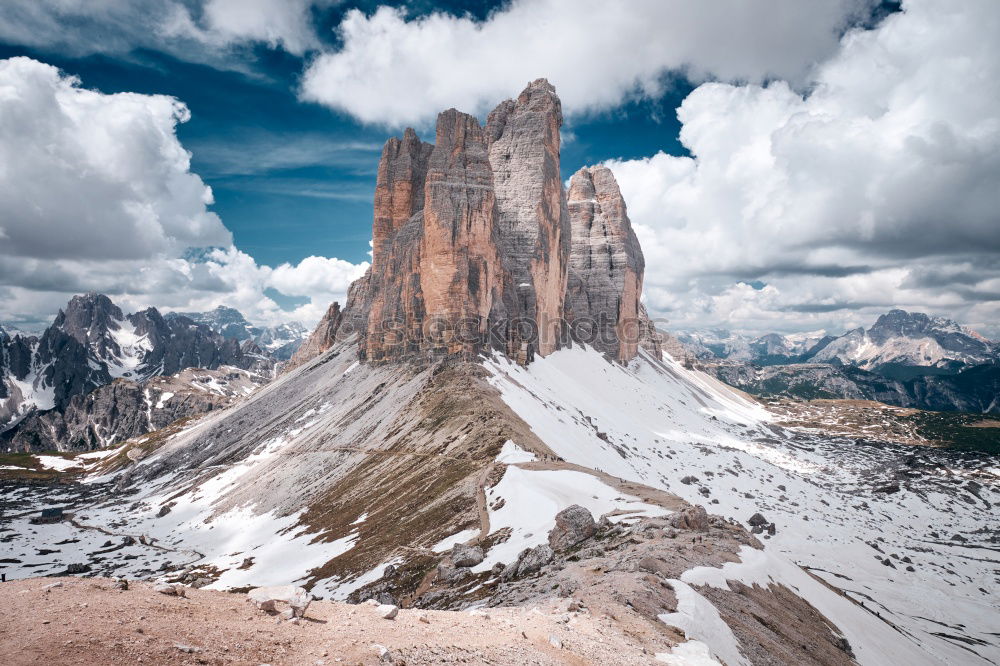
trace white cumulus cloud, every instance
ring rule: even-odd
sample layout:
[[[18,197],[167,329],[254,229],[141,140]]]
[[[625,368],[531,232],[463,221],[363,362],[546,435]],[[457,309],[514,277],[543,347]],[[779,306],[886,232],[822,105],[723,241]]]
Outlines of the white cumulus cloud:
[[[189,155],[175,135],[176,124],[189,118],[186,106],[172,97],[126,93],[109,95],[82,88],[79,81],[46,64],[25,57],[0,60],[0,292],[0,321],[18,323],[37,329],[75,294],[90,291],[106,293],[128,310],[154,306],[164,310],[198,311],[224,304],[241,309],[251,320],[268,325],[294,319],[311,326],[333,300],[344,300],[349,283],[368,267],[318,255],[275,267],[262,265],[233,245],[231,233],[210,209],[211,190],[190,170]],[[303,304],[286,312],[268,294],[273,289]]]
[[[846,310],[874,312],[894,305],[953,316],[997,334],[1000,239],[1000,104],[1000,4],[990,0],[905,0],[902,12],[890,16],[876,29],[846,34],[838,52],[816,70],[808,94],[802,95],[782,80],[765,85],[702,84],[677,109],[683,126],[680,137],[691,158],[660,153],[647,159],[608,162],[617,176],[647,256],[647,296],[650,306],[682,325],[718,324],[762,328],[841,326]]]
[[[81,88],[79,81],[46,64],[28,58],[18,57],[0,61],[0,200],[6,237],[0,253],[24,257],[55,258],[63,257],[138,258],[186,246],[228,244],[232,238],[217,216],[206,209],[212,201],[211,190],[189,168],[189,156],[175,136],[175,125],[188,119],[188,109],[173,97],[130,94],[107,95]]]
[[[357,10],[349,11],[338,28],[342,49],[316,57],[303,76],[301,97],[348,113],[366,122],[394,125],[423,123],[452,105],[468,112],[484,112],[502,99],[518,93],[528,81],[545,76],[558,88],[565,109],[571,112],[616,108],[628,94],[659,96],[666,72],[683,69],[693,78],[760,81],[773,76],[802,82],[814,63],[825,59],[837,48],[838,38],[848,22],[867,11],[868,0],[772,0],[762,3],[734,0],[691,2],[684,0],[633,0],[627,3],[596,0],[516,0],[484,21],[438,13],[409,20],[404,10],[382,6],[370,17]]]

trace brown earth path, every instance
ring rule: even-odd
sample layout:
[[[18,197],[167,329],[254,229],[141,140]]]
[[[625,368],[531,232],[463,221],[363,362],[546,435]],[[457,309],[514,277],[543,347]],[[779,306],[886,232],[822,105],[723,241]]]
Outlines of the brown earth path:
[[[381,664],[378,645],[385,646],[398,662],[410,665],[460,663],[491,664],[654,664],[652,650],[665,651],[666,645],[643,645],[629,635],[628,628],[609,616],[574,612],[569,620],[555,608],[494,608],[485,613],[401,610],[395,620],[383,620],[369,604],[353,605],[324,601],[311,603],[304,620],[295,624],[255,610],[241,594],[189,589],[186,598],[157,594],[149,583],[131,582],[129,591],[116,590],[107,578],[33,578],[0,584],[0,602],[5,610],[5,625],[0,635],[0,662],[12,666],[44,663],[50,666],[108,664]],[[44,589],[59,581],[59,587]]]

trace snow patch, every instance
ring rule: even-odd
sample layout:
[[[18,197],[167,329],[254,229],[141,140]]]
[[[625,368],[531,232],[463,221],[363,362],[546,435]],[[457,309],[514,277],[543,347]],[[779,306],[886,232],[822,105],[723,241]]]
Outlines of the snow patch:
[[[547,542],[549,531],[555,526],[555,514],[574,504],[582,505],[597,518],[609,512],[620,511],[625,513],[608,517],[615,522],[641,516],[661,516],[670,513],[666,509],[642,502],[637,498],[623,494],[588,473],[570,470],[529,471],[509,465],[499,483],[486,491],[491,533],[509,527],[512,532],[508,540],[491,548],[482,563],[472,569],[476,572],[486,571],[496,564],[513,562],[522,550]],[[501,498],[504,504],[496,509],[492,508]]]
[[[72,468],[80,467],[80,463],[74,459],[55,456],[41,455],[34,456],[45,469],[52,469],[58,471],[65,471]]]
[[[432,546],[431,550],[436,553],[440,553],[451,549],[454,545],[466,542],[480,534],[480,529],[466,529],[445,538]]]
[[[659,619],[665,623],[683,630],[687,637],[696,639],[708,647],[712,655],[722,660],[729,666],[750,666],[750,662],[741,653],[738,642],[730,627],[723,621],[716,608],[689,585],[679,580],[674,579],[670,581],[673,586],[678,602],[678,612],[659,615]]]
[[[532,453],[521,448],[511,440],[507,440],[495,460],[500,463],[509,464],[532,462],[537,460],[536,456]]]

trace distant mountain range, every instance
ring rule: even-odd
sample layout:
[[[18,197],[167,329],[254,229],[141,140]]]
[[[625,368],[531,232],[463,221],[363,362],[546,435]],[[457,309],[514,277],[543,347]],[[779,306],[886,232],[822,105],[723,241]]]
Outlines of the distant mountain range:
[[[217,377],[210,373],[195,390],[212,386],[214,395],[245,394],[247,386],[270,380],[277,362],[294,352],[306,331],[298,324],[266,329],[252,327],[237,310],[222,307],[210,313],[162,314],[154,308],[127,315],[105,295],[92,293],[74,297],[42,334],[37,336],[0,331],[0,436],[8,448],[39,449],[57,445],[84,448],[109,445],[124,436],[132,436],[163,425],[159,416],[131,414],[150,411],[152,378],[173,377],[189,368],[223,372]],[[182,401],[178,397],[167,411],[179,419],[218,406],[218,401]],[[176,384],[171,384],[159,393],[181,394]],[[109,419],[107,411],[114,411],[115,419]],[[188,409],[176,410],[183,402]],[[122,381],[131,389],[122,389]]]
[[[311,331],[300,323],[294,321],[280,324],[273,327],[258,327],[253,325],[236,309],[220,305],[212,311],[202,313],[192,312],[166,313],[165,319],[185,317],[212,330],[226,338],[240,341],[251,340],[277,360],[288,360],[309,335]]]
[[[880,316],[869,329],[857,328],[839,336],[827,335],[825,331],[784,335],[774,333],[757,337],[721,330],[678,332],[673,335],[696,357],[702,359],[721,359],[767,365],[798,363],[826,363],[891,373],[895,371],[909,377],[929,373],[928,369],[954,373],[971,366],[997,363],[1000,356],[1000,345],[951,320],[896,309]],[[909,373],[898,369],[913,368]]]
[[[836,337],[820,332],[783,336],[776,334],[752,337],[720,331],[680,333],[675,336],[700,367],[724,381],[754,395],[813,399],[824,398],[869,399],[896,405],[935,410],[1000,413],[1000,345],[949,319],[895,309],[883,315],[868,329],[858,328]]]

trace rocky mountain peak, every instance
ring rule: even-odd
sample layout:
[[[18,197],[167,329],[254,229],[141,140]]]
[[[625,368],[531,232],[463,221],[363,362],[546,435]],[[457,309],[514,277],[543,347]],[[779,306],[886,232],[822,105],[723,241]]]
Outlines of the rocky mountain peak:
[[[876,341],[883,342],[888,338],[897,336],[916,337],[924,335],[932,324],[931,318],[922,313],[910,313],[900,309],[894,309],[880,316],[867,332]]]
[[[375,214],[373,224],[373,266],[380,270],[385,261],[386,246],[390,239],[412,216],[424,207],[424,183],[426,179],[427,164],[433,145],[421,141],[412,128],[407,128],[402,138],[391,138],[385,144],[379,165],[374,203]]]
[[[604,166],[581,170],[570,198],[581,205],[576,276],[570,290],[571,239],[574,233],[566,192],[560,178],[561,104],[553,86],[541,78],[529,84],[517,98],[502,102],[490,113],[485,127],[473,116],[451,108],[438,115],[434,144],[423,143],[412,129],[386,142],[380,161],[374,201],[372,268],[350,288],[346,307],[329,311],[292,366],[357,333],[361,358],[374,362],[451,357],[473,359],[487,349],[497,350],[523,364],[571,343],[568,318],[599,317],[609,341],[595,343],[591,336],[577,336],[578,341],[596,345],[610,357],[624,362],[636,355],[641,337],[654,355],[660,353],[655,331],[639,302],[644,261],[613,174]],[[571,295],[576,306],[566,307]]]
[[[124,316],[121,310],[105,295],[91,292],[83,295],[74,296],[63,310],[58,313],[54,325],[85,346],[97,345],[99,353],[105,350],[107,343],[106,339],[110,331],[117,330]]]

